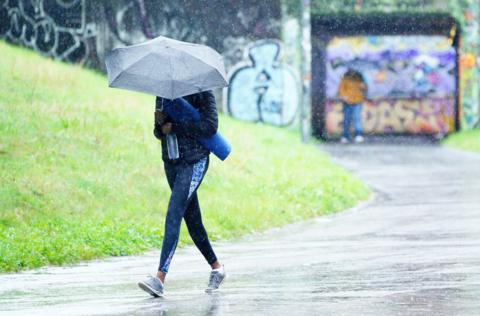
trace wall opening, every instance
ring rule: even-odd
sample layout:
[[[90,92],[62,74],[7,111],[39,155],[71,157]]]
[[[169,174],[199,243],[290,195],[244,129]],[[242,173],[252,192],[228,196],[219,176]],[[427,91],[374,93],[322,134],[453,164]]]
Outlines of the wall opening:
[[[337,93],[340,79],[347,69],[352,68],[362,72],[368,87],[367,99],[363,105],[362,121],[365,133],[378,135],[401,134],[413,135],[420,134],[447,134],[460,129],[458,71],[459,25],[456,20],[447,14],[396,14],[375,13],[373,14],[341,14],[326,16],[317,16],[312,18],[312,125],[314,136],[326,139],[336,138],[340,135],[343,118],[342,105]]]

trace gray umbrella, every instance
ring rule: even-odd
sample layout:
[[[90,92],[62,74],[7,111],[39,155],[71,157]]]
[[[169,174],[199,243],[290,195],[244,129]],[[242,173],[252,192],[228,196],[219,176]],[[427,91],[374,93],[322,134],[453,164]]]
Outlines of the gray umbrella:
[[[211,89],[227,86],[228,82],[222,56],[213,49],[207,46],[179,41],[161,36],[143,43],[123,48],[114,49],[106,58],[109,86],[119,88],[141,92],[172,99]]]

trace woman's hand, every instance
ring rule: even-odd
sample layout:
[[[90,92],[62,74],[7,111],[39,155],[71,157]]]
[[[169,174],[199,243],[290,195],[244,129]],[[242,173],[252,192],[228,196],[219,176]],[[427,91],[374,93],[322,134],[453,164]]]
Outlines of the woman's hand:
[[[172,125],[169,121],[168,123],[163,124],[161,127],[161,129],[162,133],[166,135],[171,133]]]

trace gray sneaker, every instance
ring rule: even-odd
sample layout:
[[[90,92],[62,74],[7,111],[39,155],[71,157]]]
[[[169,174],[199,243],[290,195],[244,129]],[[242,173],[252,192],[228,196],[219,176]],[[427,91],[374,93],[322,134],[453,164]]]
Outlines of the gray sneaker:
[[[138,285],[141,289],[153,296],[156,297],[162,297],[163,295],[163,291],[164,287],[162,282],[161,281],[158,277],[149,275],[145,280],[139,282]]]
[[[204,291],[208,293],[211,292],[218,290],[219,287],[226,277],[226,273],[223,265],[222,264],[221,268],[217,269],[211,271],[210,275],[209,282],[207,289]]]

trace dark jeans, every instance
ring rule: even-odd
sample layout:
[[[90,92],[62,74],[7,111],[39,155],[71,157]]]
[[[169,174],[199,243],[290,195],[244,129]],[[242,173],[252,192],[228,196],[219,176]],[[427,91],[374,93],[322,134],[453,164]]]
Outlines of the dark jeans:
[[[170,187],[172,191],[168,207],[165,224],[165,230],[160,260],[159,271],[167,273],[178,242],[182,218],[184,218],[190,235],[195,244],[210,265],[218,260],[217,259],[209,241],[207,234],[202,222],[199,203],[196,191],[200,185],[208,168],[209,161],[208,157],[203,159],[193,164],[182,163],[174,164],[166,162],[164,164],[166,176]]]
[[[363,134],[362,133],[362,122],[361,120],[362,104],[351,104],[343,103],[343,112],[344,116],[343,125],[343,132],[342,136],[346,138],[350,138],[350,126],[353,122],[354,131],[356,136]]]

